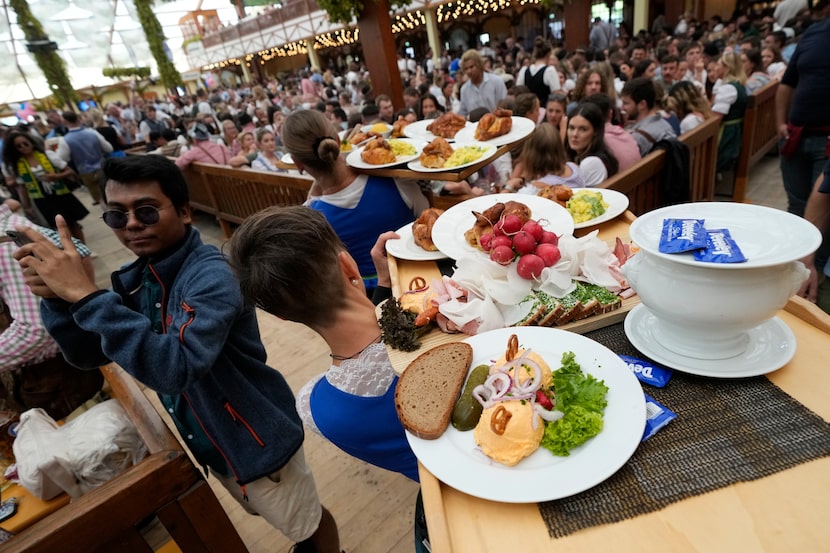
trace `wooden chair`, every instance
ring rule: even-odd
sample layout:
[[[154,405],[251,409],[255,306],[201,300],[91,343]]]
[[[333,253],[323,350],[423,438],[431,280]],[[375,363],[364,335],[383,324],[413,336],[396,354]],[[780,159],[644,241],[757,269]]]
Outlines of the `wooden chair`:
[[[775,98],[778,86],[778,81],[770,83],[748,97],[748,104],[744,119],[741,151],[735,171],[735,182],[732,199],[739,202],[745,201],[748,182],[749,172],[754,165],[776,146],[778,139],[778,132],[775,116]]]

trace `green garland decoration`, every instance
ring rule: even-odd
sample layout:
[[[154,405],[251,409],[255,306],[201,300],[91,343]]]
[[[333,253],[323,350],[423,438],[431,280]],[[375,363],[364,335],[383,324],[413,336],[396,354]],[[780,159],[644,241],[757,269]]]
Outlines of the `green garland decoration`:
[[[61,104],[70,106],[74,104],[79,98],[67,74],[65,62],[55,50],[43,50],[33,53],[36,62],[45,77],[54,96],[59,100]],[[48,37],[38,19],[32,14],[27,0],[10,0],[9,4],[16,14],[18,26],[22,29],[27,42],[49,41]]]
[[[145,66],[141,66],[139,67],[115,67],[103,68],[102,73],[105,77],[114,78],[129,78],[131,77],[146,78],[150,76],[151,72],[150,68]]]
[[[361,0],[317,0],[318,6],[328,14],[329,18],[332,22],[341,22],[347,25],[359,17],[364,8],[364,2]],[[412,0],[389,0],[389,7],[391,11],[396,11],[410,5]],[[370,0],[376,3],[378,0]]]
[[[159,22],[152,9],[155,0],[134,0],[134,3],[140,23],[144,31],[151,52],[158,66],[160,78],[162,82],[167,89],[173,89],[179,85],[183,85],[183,81],[178,71],[173,63],[168,58],[164,50],[163,42],[165,38],[163,30]]]

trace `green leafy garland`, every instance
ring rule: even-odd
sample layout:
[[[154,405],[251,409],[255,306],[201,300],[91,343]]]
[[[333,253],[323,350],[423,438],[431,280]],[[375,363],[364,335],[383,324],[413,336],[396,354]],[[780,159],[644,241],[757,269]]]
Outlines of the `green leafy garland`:
[[[184,83],[181,76],[175,66],[168,58],[165,52],[163,42],[165,38],[163,30],[159,22],[152,9],[155,0],[134,0],[135,5],[139,20],[144,31],[151,52],[158,66],[160,78],[166,88],[171,89]]]
[[[364,8],[364,2],[361,0],[317,0],[318,6],[328,14],[329,18],[332,22],[340,22],[348,24],[359,17]],[[389,0],[389,8],[394,11],[405,7],[411,4],[411,0]],[[370,0],[376,3],[379,0]]]
[[[72,85],[67,73],[65,62],[55,50],[44,49],[33,54],[35,60],[45,77],[53,94],[62,104],[71,105],[78,100],[78,96]],[[48,41],[48,37],[38,19],[32,14],[27,0],[10,0],[9,4],[17,15],[18,26],[22,29],[27,42]]]
[[[151,72],[150,68],[145,66],[141,66],[139,67],[115,67],[103,68],[102,72],[105,77],[116,78],[126,78],[133,77],[146,78],[150,76]]]

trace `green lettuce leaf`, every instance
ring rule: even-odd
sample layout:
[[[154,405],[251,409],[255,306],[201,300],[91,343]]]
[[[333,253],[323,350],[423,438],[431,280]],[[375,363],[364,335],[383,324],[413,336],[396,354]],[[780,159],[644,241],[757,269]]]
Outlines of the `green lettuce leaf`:
[[[568,456],[570,450],[598,434],[603,429],[603,413],[607,404],[606,395],[608,388],[603,382],[583,373],[572,352],[565,352],[562,358],[562,367],[552,374],[556,400],[556,409],[564,413],[564,417],[557,421],[545,423],[545,432],[541,445],[557,456]]]

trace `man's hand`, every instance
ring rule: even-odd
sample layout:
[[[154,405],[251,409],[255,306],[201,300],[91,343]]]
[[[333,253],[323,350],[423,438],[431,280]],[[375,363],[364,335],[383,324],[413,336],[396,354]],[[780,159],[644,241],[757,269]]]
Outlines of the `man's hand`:
[[[59,297],[72,304],[98,290],[73,242],[67,224],[61,215],[56,217],[57,228],[64,249],[62,251],[44,236],[32,229],[24,227],[17,227],[18,231],[30,238],[32,242],[21,247],[13,254],[23,270],[25,281],[35,295],[48,298]]]
[[[389,271],[388,261],[385,246],[386,242],[391,239],[397,239],[401,237],[393,231],[387,231],[379,236],[370,253],[372,259],[378,276],[378,285],[391,289],[391,279]]]
[[[789,133],[788,128],[786,124],[783,124],[778,127],[778,135],[780,139],[784,139],[785,140],[789,139]]]
[[[818,287],[818,272],[815,266],[813,255],[801,260],[809,271],[809,275],[800,288],[797,293],[798,296],[806,298],[809,302],[816,303],[817,301]]]

